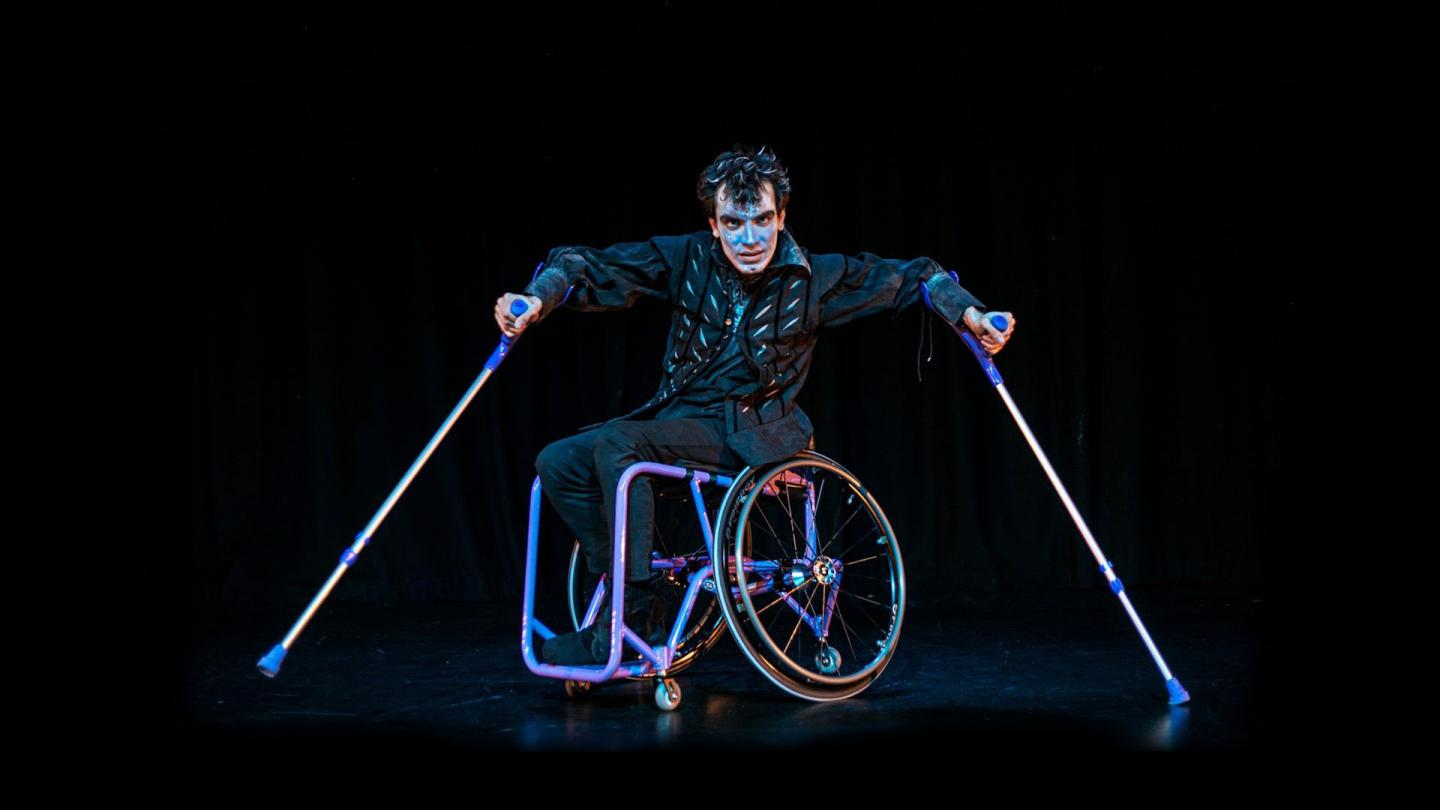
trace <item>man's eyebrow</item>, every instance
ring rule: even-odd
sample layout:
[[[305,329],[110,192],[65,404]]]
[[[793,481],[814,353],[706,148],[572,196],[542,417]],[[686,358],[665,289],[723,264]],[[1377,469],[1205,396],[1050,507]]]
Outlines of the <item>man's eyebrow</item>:
[[[773,209],[767,209],[757,212],[753,218],[757,218],[769,215],[774,216],[774,210]],[[721,219],[737,220],[743,218],[726,212],[721,215]]]

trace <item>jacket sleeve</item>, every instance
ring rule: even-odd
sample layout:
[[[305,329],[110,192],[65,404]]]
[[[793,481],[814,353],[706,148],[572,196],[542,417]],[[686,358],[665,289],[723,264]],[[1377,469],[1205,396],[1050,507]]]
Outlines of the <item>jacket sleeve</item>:
[[[856,256],[844,256],[840,279],[820,298],[820,321],[822,326],[833,327],[861,317],[887,312],[893,317],[922,298],[921,285],[928,287],[931,307],[949,323],[958,324],[966,309],[972,305],[983,311],[984,304],[934,261],[925,257],[909,260],[888,260],[869,253],[862,253]]]
[[[642,242],[622,243],[601,249],[586,247],[561,247],[551,250],[541,271],[524,290],[524,294],[537,296],[544,303],[540,316],[542,320],[561,304],[582,311],[600,311],[630,308],[641,296],[665,301],[670,295],[667,283],[671,272],[684,260],[690,236],[665,237],[661,236]]]

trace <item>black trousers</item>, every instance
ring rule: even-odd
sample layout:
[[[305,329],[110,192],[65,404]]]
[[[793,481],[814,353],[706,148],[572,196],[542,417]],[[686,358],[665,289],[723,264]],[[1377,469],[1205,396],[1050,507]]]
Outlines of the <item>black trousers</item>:
[[[724,423],[722,418],[679,418],[651,420],[621,420],[548,444],[535,459],[543,490],[556,510],[579,539],[590,572],[597,574],[610,572],[617,483],[627,466],[640,460],[670,464],[681,458],[737,470],[746,465],[724,443]],[[654,506],[651,475],[635,478],[629,495],[627,542],[627,582],[650,577]]]

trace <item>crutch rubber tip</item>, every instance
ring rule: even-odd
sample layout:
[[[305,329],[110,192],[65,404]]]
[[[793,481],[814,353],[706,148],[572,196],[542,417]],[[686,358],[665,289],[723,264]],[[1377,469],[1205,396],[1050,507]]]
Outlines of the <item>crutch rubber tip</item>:
[[[1189,702],[1190,697],[1177,678],[1173,677],[1166,681],[1166,685],[1170,696],[1169,705],[1181,705]]]
[[[257,664],[258,670],[267,677],[274,678],[279,672],[287,651],[282,644],[276,644]]]

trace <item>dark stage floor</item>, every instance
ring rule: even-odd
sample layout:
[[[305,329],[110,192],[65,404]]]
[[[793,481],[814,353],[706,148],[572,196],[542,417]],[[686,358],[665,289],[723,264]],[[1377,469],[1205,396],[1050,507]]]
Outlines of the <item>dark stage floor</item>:
[[[684,704],[673,714],[657,711],[648,681],[609,684],[579,703],[567,700],[561,683],[530,675],[518,655],[519,605],[327,605],[302,636],[276,680],[259,676],[254,662],[286,631],[299,609],[214,619],[191,638],[176,722],[166,736],[186,752],[226,754],[259,744],[271,749],[324,744],[331,752],[375,746],[421,750],[703,747],[838,747],[864,744],[907,750],[942,743],[952,749],[1257,750],[1286,745],[1285,714],[1270,700],[1281,672],[1266,629],[1268,604],[1253,593],[1209,590],[1128,591],[1164,656],[1193,698],[1187,707],[1168,707],[1163,681],[1117,601],[1107,590],[1019,595],[911,595],[897,653],[878,683],[854,699],[821,704],[788,697],[753,670],[729,638],[679,677]],[[559,606],[550,603],[539,615],[558,618]]]

